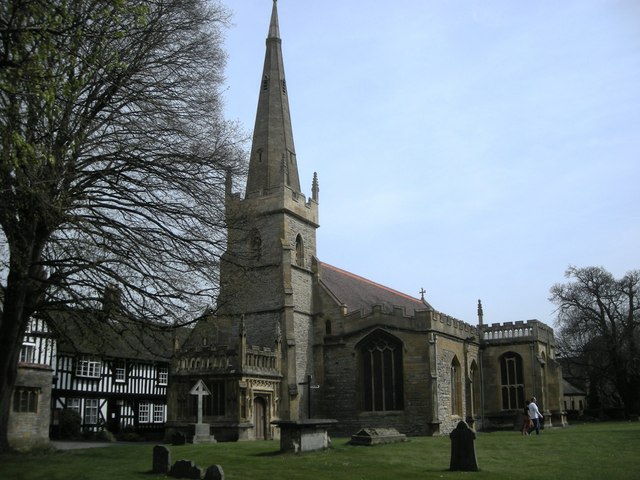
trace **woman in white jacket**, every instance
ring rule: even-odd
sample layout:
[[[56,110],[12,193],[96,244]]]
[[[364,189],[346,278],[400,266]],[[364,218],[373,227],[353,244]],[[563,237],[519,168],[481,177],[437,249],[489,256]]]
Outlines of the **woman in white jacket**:
[[[543,417],[538,408],[536,402],[536,398],[532,396],[529,406],[529,416],[534,424],[537,436],[540,432],[540,421]]]

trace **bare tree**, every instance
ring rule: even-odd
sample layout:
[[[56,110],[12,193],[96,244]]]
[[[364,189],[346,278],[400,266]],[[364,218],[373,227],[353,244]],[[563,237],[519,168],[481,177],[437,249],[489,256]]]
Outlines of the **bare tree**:
[[[599,390],[605,391],[607,386],[601,385],[603,379],[609,379],[622,402],[627,415],[640,413],[640,353],[638,349],[640,338],[640,271],[631,271],[619,279],[615,279],[608,271],[598,267],[577,268],[571,266],[566,273],[566,277],[572,280],[567,283],[553,285],[550,300],[558,306],[557,323],[559,327],[558,354],[573,363],[595,381]]]
[[[225,56],[220,43],[229,13],[215,0],[121,0],[110,2],[95,0],[6,0],[0,4],[0,268],[0,450],[7,449],[7,422],[22,339],[29,316],[55,307],[95,308],[108,285],[117,285],[129,318],[154,319],[168,323],[186,321],[214,300],[218,289],[217,268],[225,240],[225,177],[244,170],[244,142],[236,125],[223,119],[220,93]]]

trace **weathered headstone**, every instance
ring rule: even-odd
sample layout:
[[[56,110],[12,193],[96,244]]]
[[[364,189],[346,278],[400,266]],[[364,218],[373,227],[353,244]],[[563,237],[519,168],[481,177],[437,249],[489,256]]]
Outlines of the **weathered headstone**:
[[[183,433],[179,432],[175,432],[171,437],[171,441],[172,445],[185,445],[186,443],[186,437]]]
[[[181,478],[194,479],[198,480],[202,479],[203,473],[202,469],[196,465],[193,461],[185,460],[180,460],[175,462],[168,473],[169,476],[177,478]]]
[[[221,466],[219,465],[213,465],[209,467],[208,467],[205,473],[204,480],[224,480],[224,472]]]
[[[464,421],[460,421],[454,430],[450,433],[451,447],[450,471],[478,471],[478,467],[477,462],[474,443],[476,436],[475,434]]]
[[[162,445],[156,445],[153,449],[152,473],[161,474],[165,474],[169,472],[171,465],[171,457],[170,450],[166,446]]]

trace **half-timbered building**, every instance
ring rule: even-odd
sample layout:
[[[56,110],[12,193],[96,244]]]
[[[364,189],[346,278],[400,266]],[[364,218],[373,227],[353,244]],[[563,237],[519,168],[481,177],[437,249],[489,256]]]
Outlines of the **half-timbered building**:
[[[134,431],[140,433],[162,432],[166,419],[166,394],[169,377],[169,363],[172,352],[173,333],[151,324],[139,324],[127,321],[106,319],[99,315],[88,315],[83,318],[61,316],[53,321],[58,343],[52,399],[53,416],[52,427],[55,435],[60,412],[65,409],[76,411],[81,417],[83,431],[96,431],[106,429],[115,434],[124,431]]]

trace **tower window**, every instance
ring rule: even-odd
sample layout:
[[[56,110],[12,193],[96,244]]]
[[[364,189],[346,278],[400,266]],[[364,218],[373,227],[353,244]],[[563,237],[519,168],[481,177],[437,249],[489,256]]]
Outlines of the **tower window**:
[[[249,245],[251,259],[255,260],[259,260],[261,257],[262,243],[260,234],[258,230],[254,229],[251,233]]]
[[[298,234],[296,240],[296,265],[303,267],[304,267],[304,249],[303,240],[300,234]]]
[[[269,77],[265,75],[263,79],[262,85],[262,89],[265,91],[268,90],[269,82]]]
[[[287,94],[286,84],[286,80],[284,78],[282,81],[282,90],[283,94]]]

